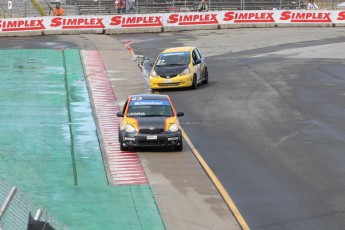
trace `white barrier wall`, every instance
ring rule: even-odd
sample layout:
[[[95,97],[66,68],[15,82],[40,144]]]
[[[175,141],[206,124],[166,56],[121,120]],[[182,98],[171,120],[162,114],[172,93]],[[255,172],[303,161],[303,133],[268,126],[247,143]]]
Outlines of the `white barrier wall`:
[[[296,25],[301,24],[306,25],[325,25],[334,26],[338,24],[345,27],[345,11],[301,10],[287,10],[261,11],[221,11],[199,12],[172,13],[156,14],[139,14],[92,16],[75,16],[53,17],[51,16],[45,17],[0,19],[0,29],[1,33],[34,31],[38,32],[51,31],[94,31],[113,30],[124,29],[135,32],[140,28],[161,28],[161,30],[177,27],[186,27],[184,28],[199,26],[215,26],[233,25],[240,28],[240,25],[253,26],[262,25],[260,26],[270,25],[291,24]]]

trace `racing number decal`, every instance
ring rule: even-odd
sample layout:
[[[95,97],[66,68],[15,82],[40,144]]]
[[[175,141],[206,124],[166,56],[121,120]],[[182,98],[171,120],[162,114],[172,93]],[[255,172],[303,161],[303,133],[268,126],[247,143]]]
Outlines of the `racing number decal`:
[[[132,99],[133,101],[138,100],[142,100],[142,97],[138,96],[139,97],[132,97]]]
[[[161,66],[166,65],[165,60],[163,59],[159,59],[161,60],[158,60],[156,65]]]

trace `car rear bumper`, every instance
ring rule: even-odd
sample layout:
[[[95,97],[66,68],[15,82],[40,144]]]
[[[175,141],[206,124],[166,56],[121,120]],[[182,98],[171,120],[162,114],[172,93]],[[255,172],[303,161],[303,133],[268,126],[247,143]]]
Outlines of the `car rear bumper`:
[[[179,132],[169,133],[151,134],[153,135],[143,134],[129,134],[125,132],[122,132],[122,143],[124,147],[173,147],[181,145],[182,135],[180,131]]]

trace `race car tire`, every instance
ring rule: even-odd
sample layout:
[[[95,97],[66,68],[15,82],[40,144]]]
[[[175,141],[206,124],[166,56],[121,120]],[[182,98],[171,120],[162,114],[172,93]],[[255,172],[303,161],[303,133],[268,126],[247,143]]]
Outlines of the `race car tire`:
[[[196,90],[198,88],[197,77],[195,74],[193,77],[192,87],[190,87],[194,90]]]
[[[121,151],[127,151],[128,149],[128,147],[123,146],[122,136],[119,132],[119,136],[120,148]]]
[[[128,147],[124,147],[122,143],[122,140],[120,143],[120,150],[123,151],[127,151],[128,149]]]
[[[208,71],[206,67],[204,75],[204,80],[201,82],[204,84],[208,84]]]
[[[180,144],[176,146],[175,147],[175,151],[182,151],[183,149],[183,142],[184,141],[180,140]]]

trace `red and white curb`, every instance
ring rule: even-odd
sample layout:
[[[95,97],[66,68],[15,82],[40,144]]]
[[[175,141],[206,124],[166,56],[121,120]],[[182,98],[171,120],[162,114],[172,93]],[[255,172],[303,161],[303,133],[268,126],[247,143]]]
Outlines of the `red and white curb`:
[[[99,134],[102,138],[100,139],[103,143],[106,158],[106,162],[109,167],[109,171],[110,175],[109,182],[114,185],[131,185],[148,184],[148,182],[138,156],[137,152],[124,151],[120,151],[120,144],[118,140],[118,127],[119,119],[116,114],[116,113],[120,111],[116,99],[101,58],[100,53],[96,50],[83,50],[81,52],[87,77],[89,88],[93,102],[96,118],[96,122],[98,122]]]

